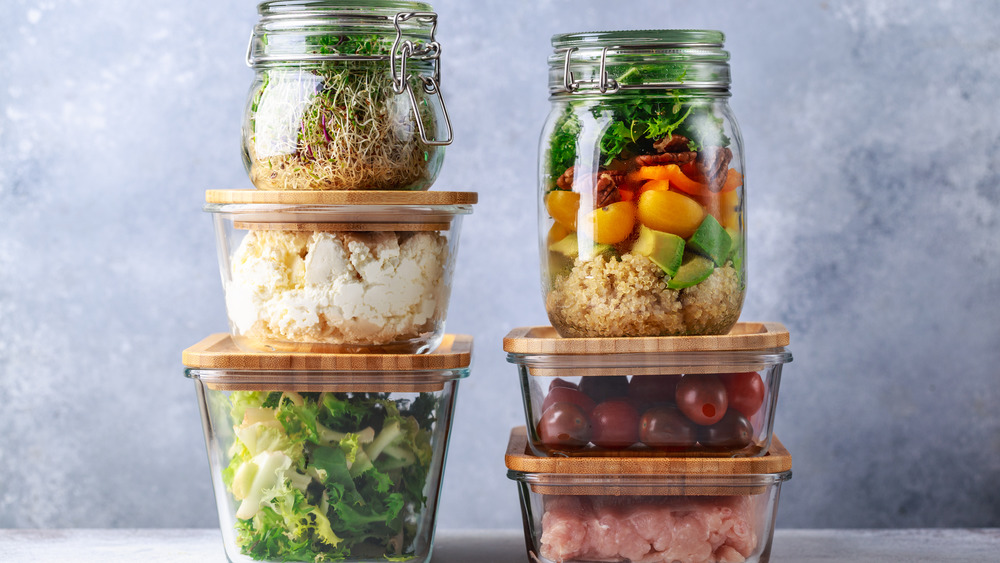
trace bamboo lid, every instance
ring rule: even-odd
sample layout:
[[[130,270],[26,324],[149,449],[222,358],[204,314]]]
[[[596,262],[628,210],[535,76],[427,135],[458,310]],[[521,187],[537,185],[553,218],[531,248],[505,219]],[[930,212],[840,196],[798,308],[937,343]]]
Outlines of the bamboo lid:
[[[185,366],[196,369],[217,370],[283,371],[337,371],[360,372],[406,372],[468,368],[471,363],[473,339],[470,335],[444,335],[442,342],[434,352],[427,354],[331,354],[291,352],[245,352],[237,347],[230,334],[220,333],[211,335],[183,352],[182,359]]]
[[[523,425],[512,430],[505,458],[506,467],[517,472],[583,476],[592,475],[621,475],[638,476],[661,475],[710,476],[730,476],[772,474],[789,471],[793,465],[791,455],[775,435],[772,439],[769,452],[763,456],[755,457],[728,458],[710,457],[703,458],[693,457],[541,457],[532,455],[528,447],[527,431]]]
[[[423,206],[470,205],[478,203],[478,192],[415,191],[279,191],[257,190],[207,190],[206,195],[206,203],[215,204],[267,204],[290,205],[404,205]]]
[[[562,338],[552,326],[527,327],[515,328],[503,340],[503,351],[514,354],[537,354],[556,355],[561,354],[594,355],[623,354],[644,354],[689,352],[763,350],[787,346],[790,340],[788,330],[780,323],[739,322],[725,335],[684,336],[674,337],[586,338]]]

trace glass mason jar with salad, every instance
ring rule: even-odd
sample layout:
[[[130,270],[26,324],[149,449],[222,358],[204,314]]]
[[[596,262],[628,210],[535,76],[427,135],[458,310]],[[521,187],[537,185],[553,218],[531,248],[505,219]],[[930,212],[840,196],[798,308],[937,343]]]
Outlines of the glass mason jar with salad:
[[[661,30],[578,33],[553,36],[549,76],[552,109],[541,137],[539,206],[542,285],[549,320],[563,337],[622,337],[726,334],[739,318],[746,289],[745,199],[743,148],[738,126],[728,104],[730,74],[723,32],[692,30]]]
[[[440,89],[440,44],[436,41],[437,15],[428,3],[405,0],[275,0],[259,3],[260,20],[252,31],[246,61],[256,72],[249,92],[242,125],[243,162],[253,184],[261,190],[427,190],[436,179],[444,157],[444,146],[452,142],[452,130]]]

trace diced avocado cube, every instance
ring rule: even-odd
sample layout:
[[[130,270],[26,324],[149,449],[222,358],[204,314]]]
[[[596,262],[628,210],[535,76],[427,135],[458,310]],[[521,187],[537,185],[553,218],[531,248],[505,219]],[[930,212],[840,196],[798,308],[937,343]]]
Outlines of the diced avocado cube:
[[[579,254],[578,243],[578,238],[576,233],[571,233],[561,239],[549,245],[548,248],[550,252],[557,253],[574,260]]]
[[[689,249],[711,258],[715,264],[720,266],[724,265],[732,246],[732,240],[729,234],[713,216],[707,215],[696,231],[688,241],[687,245]]]
[[[692,253],[685,253],[683,259],[682,263],[678,269],[677,274],[668,281],[667,287],[670,289],[682,289],[696,285],[709,277],[714,270],[714,263],[709,259],[700,255]]]
[[[731,247],[727,257],[727,261],[732,261],[733,267],[738,270],[741,268],[743,257],[743,236],[741,232],[735,229],[727,229],[728,232],[732,241]]]
[[[673,276],[677,274],[678,269],[681,265],[684,253],[685,243],[682,238],[673,234],[651,229],[642,225],[636,242],[632,248],[632,253],[645,256],[662,269],[666,274]]]
[[[618,253],[612,245],[596,243],[588,249],[585,249],[581,256],[582,259],[586,261],[598,256],[611,257],[617,257]]]
[[[583,252],[581,253],[581,245],[576,233],[570,233],[569,235],[549,245],[548,248],[551,254],[557,254],[572,261],[579,257],[586,261],[598,256],[617,256],[617,253],[612,245],[595,243],[588,246],[584,245]]]

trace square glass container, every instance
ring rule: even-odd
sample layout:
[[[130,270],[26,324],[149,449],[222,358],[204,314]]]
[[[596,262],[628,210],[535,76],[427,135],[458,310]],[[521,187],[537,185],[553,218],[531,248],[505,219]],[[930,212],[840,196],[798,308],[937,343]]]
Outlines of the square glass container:
[[[725,336],[610,338],[561,338],[553,327],[529,327],[513,329],[503,341],[508,361],[518,366],[530,449],[537,456],[653,456],[741,457],[766,455],[771,438],[782,367],[793,359],[785,347],[789,341],[788,331],[779,323],[739,323]]]
[[[781,483],[791,478],[791,456],[776,438],[767,456],[724,459],[684,458],[561,458],[532,456],[524,427],[513,430],[505,459],[509,478],[517,482],[529,560],[540,563],[603,562],[766,563],[769,559]]]
[[[240,348],[246,351],[277,351],[343,353],[426,353],[437,347],[444,332],[463,215],[470,214],[478,194],[466,192],[276,192],[245,190],[207,191],[205,210],[213,214],[220,267],[231,334]]]
[[[245,353],[237,348],[228,334],[216,334],[183,352],[187,376],[195,381],[225,551],[230,562],[271,561],[429,561],[432,551],[436,514],[459,380],[469,375],[472,337],[447,335],[435,353],[421,355],[372,355],[285,353]]]

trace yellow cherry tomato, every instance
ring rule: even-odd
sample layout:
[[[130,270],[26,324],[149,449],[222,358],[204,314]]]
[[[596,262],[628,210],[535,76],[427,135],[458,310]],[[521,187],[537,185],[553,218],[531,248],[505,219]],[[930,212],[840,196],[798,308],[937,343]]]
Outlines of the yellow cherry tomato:
[[[640,192],[643,192],[651,190],[668,191],[670,187],[670,183],[666,180],[649,180],[644,183],[640,189]]]
[[[564,226],[560,222],[555,222],[549,230],[547,237],[547,244],[550,245],[566,237],[571,231]]]
[[[553,190],[546,195],[545,202],[545,207],[551,217],[570,231],[576,231],[577,218],[580,202],[580,195],[576,192],[561,190]]]
[[[629,237],[635,227],[636,210],[633,202],[621,201],[595,210],[587,214],[583,221],[581,229],[583,233],[596,243],[603,244],[617,244]]]
[[[653,190],[648,190],[640,196],[638,204],[638,215],[640,222],[648,228],[673,234],[685,239],[690,238],[702,222],[706,213],[703,207],[697,202],[688,197],[676,192]]]
[[[724,191],[719,194],[720,204],[720,215],[719,220],[723,227],[730,229],[738,229],[740,224],[739,197],[739,191],[734,189],[730,191]]]

